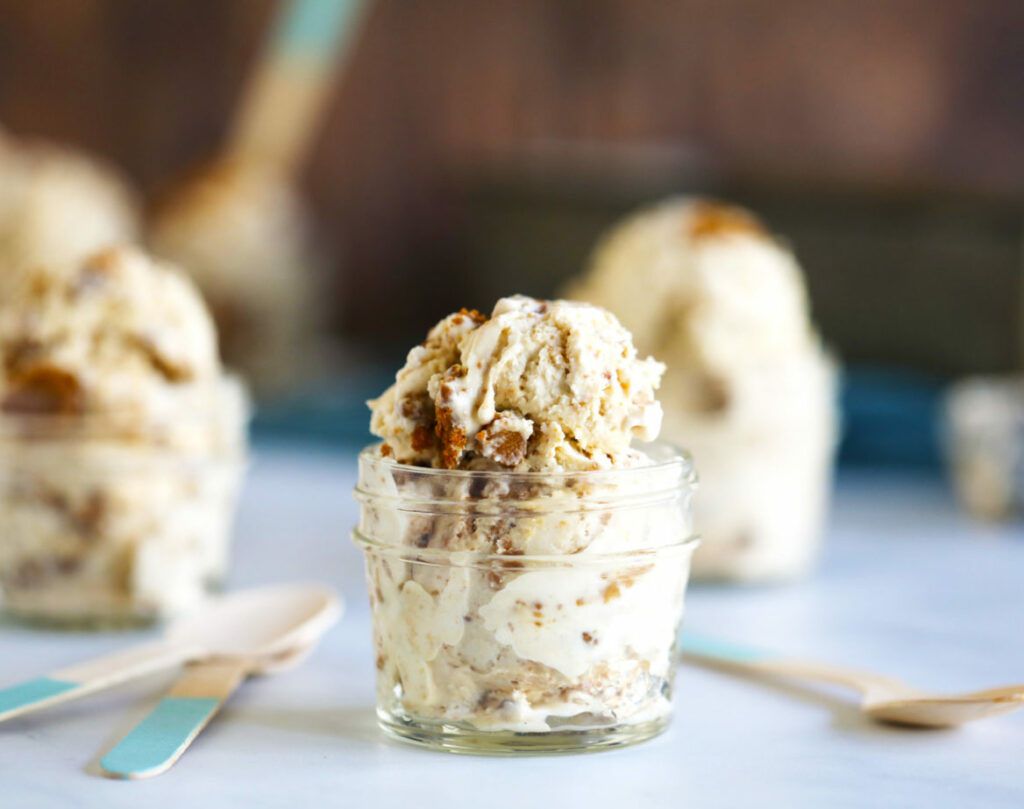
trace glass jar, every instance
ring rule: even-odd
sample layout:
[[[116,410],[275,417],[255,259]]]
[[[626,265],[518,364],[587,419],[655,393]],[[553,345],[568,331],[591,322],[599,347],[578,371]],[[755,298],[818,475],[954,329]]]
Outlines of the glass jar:
[[[959,500],[975,518],[990,521],[1005,521],[1024,512],[1024,376],[1018,375],[966,377],[952,385],[945,395],[942,425],[942,436],[947,465]]]
[[[664,730],[670,719],[675,646],[695,539],[691,532],[690,499],[696,480],[688,457],[663,444],[645,447],[652,463],[634,468],[561,474],[430,469],[394,463],[375,446],[361,452],[356,496],[362,509],[354,540],[364,550],[376,656],[379,725],[394,736],[454,752],[505,754],[575,752],[640,742]]]
[[[160,430],[147,423],[144,434],[128,415],[44,415],[4,413],[0,416],[0,599],[5,612],[20,620],[68,628],[105,628],[143,625],[190,608],[221,582],[226,570],[232,522],[245,463],[246,398],[242,386],[233,381],[218,392],[216,405],[202,414],[179,410]]]

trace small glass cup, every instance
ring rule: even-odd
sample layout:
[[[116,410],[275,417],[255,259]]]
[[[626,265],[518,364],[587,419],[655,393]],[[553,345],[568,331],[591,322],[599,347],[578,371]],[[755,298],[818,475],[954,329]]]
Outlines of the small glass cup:
[[[225,383],[208,412],[175,411],[162,430],[147,424],[145,435],[136,434],[138,422],[126,414],[54,415],[11,413],[0,414],[0,604],[9,615],[26,622],[68,628],[108,628],[144,625],[194,607],[225,576],[235,505],[245,467],[245,435],[248,407],[243,388],[233,380]]]
[[[691,529],[690,498],[696,479],[688,457],[663,444],[645,447],[652,463],[634,468],[562,474],[443,470],[397,464],[372,447],[360,453],[357,497],[362,509],[353,540],[364,549],[376,655],[379,725],[390,735],[447,751],[506,755],[579,752],[636,743],[662,732],[670,722],[675,649],[692,553],[698,542]]]
[[[956,492],[962,504],[976,518],[988,521],[1005,521],[1024,513],[1024,376],[1018,375],[968,377],[958,381],[946,393],[943,410],[942,435],[947,464]]]

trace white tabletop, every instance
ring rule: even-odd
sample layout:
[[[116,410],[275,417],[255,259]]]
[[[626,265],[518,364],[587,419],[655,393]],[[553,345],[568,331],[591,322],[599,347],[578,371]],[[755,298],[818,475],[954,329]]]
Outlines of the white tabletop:
[[[757,683],[686,667],[679,673],[676,723],[665,736],[635,747],[587,756],[519,759],[470,758],[430,752],[387,741],[374,726],[370,629],[359,555],[347,536],[354,518],[352,457],[267,449],[257,456],[242,508],[232,585],[251,585],[291,579],[325,579],[344,589],[349,605],[344,619],[302,669],[247,684],[170,773],[146,782],[115,782],[92,775],[97,759],[154,704],[167,677],[151,680],[0,725],[0,807],[148,807],[413,807],[452,806],[723,807],[1021,807],[1024,803],[1024,712],[953,731],[912,731],[878,726],[862,718],[842,692]],[[935,689],[969,689],[1024,680],[1024,530],[980,528],[959,515],[939,481],[904,476],[849,474],[841,479],[821,573],[806,585],[769,588],[692,587],[686,624],[705,634],[883,671]],[[0,685],[136,641],[139,635],[61,635],[0,627]]]

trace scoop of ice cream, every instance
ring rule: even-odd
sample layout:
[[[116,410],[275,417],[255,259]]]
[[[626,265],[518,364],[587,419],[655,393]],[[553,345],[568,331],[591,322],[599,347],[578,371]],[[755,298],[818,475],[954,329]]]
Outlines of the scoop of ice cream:
[[[33,270],[25,274],[0,311],[0,404],[5,412],[103,416],[111,417],[140,437],[186,429],[193,414],[206,417],[208,408],[223,405],[220,364],[213,322],[193,284],[171,266],[157,263],[135,248],[112,248],[84,260],[72,271]]]
[[[571,291],[571,296],[610,308],[633,333],[639,350],[658,353],[671,367],[683,365],[721,371],[760,363],[768,358],[788,355],[815,342],[801,271],[793,255],[744,210],[706,201],[682,198],[669,200],[629,217],[599,243],[586,278]]]
[[[705,540],[694,560],[695,575],[748,579],[789,577],[805,571],[813,560],[825,512],[837,429],[834,364],[824,350],[812,324],[802,274],[793,254],[744,209],[696,199],[672,199],[635,214],[618,226],[598,245],[589,272],[570,294],[610,308],[633,330],[639,350],[655,352],[667,365],[660,396],[666,410],[662,435],[692,452],[703,483],[695,504],[696,528]]]
[[[653,440],[659,432],[662,413],[655,395],[664,366],[650,358],[640,360],[628,331],[608,312],[592,305],[515,296],[499,300],[489,318],[464,310],[442,320],[429,333],[425,342],[411,351],[393,386],[372,403],[371,432],[383,439],[398,461],[450,468],[487,468],[552,471],[608,468],[636,463],[639,456],[629,448],[632,439]]]
[[[138,231],[137,202],[127,183],[116,171],[94,159],[69,150],[42,143],[22,143],[0,136],[0,298],[8,291],[21,273],[35,266],[46,266],[52,271],[70,267],[90,253],[113,244],[134,240]]]
[[[284,176],[270,168],[252,163],[220,162],[182,181],[157,208],[150,229],[150,241],[154,252],[179,264],[193,277],[211,307],[220,334],[223,357],[229,365],[244,371],[258,383],[271,388],[285,381],[298,365],[295,361],[302,338],[316,317],[315,302],[309,292],[311,266],[314,262],[301,199]]]

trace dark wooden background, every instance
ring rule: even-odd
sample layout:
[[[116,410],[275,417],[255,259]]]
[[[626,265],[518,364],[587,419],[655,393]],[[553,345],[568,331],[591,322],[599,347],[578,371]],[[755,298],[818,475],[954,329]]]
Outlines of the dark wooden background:
[[[359,340],[404,342],[446,310],[517,289],[545,294],[578,268],[592,236],[623,209],[651,194],[698,188],[720,191],[761,205],[772,223],[790,233],[808,268],[817,308],[827,333],[850,358],[948,371],[1010,367],[1018,363],[1020,232],[1018,202],[1024,176],[1024,3],[1010,0],[377,0],[338,86],[303,176],[320,229],[339,257],[338,328]],[[69,140],[117,160],[149,193],[217,146],[274,5],[265,0],[0,0],[0,123],[17,132]],[[865,335],[865,313],[880,324]]]

